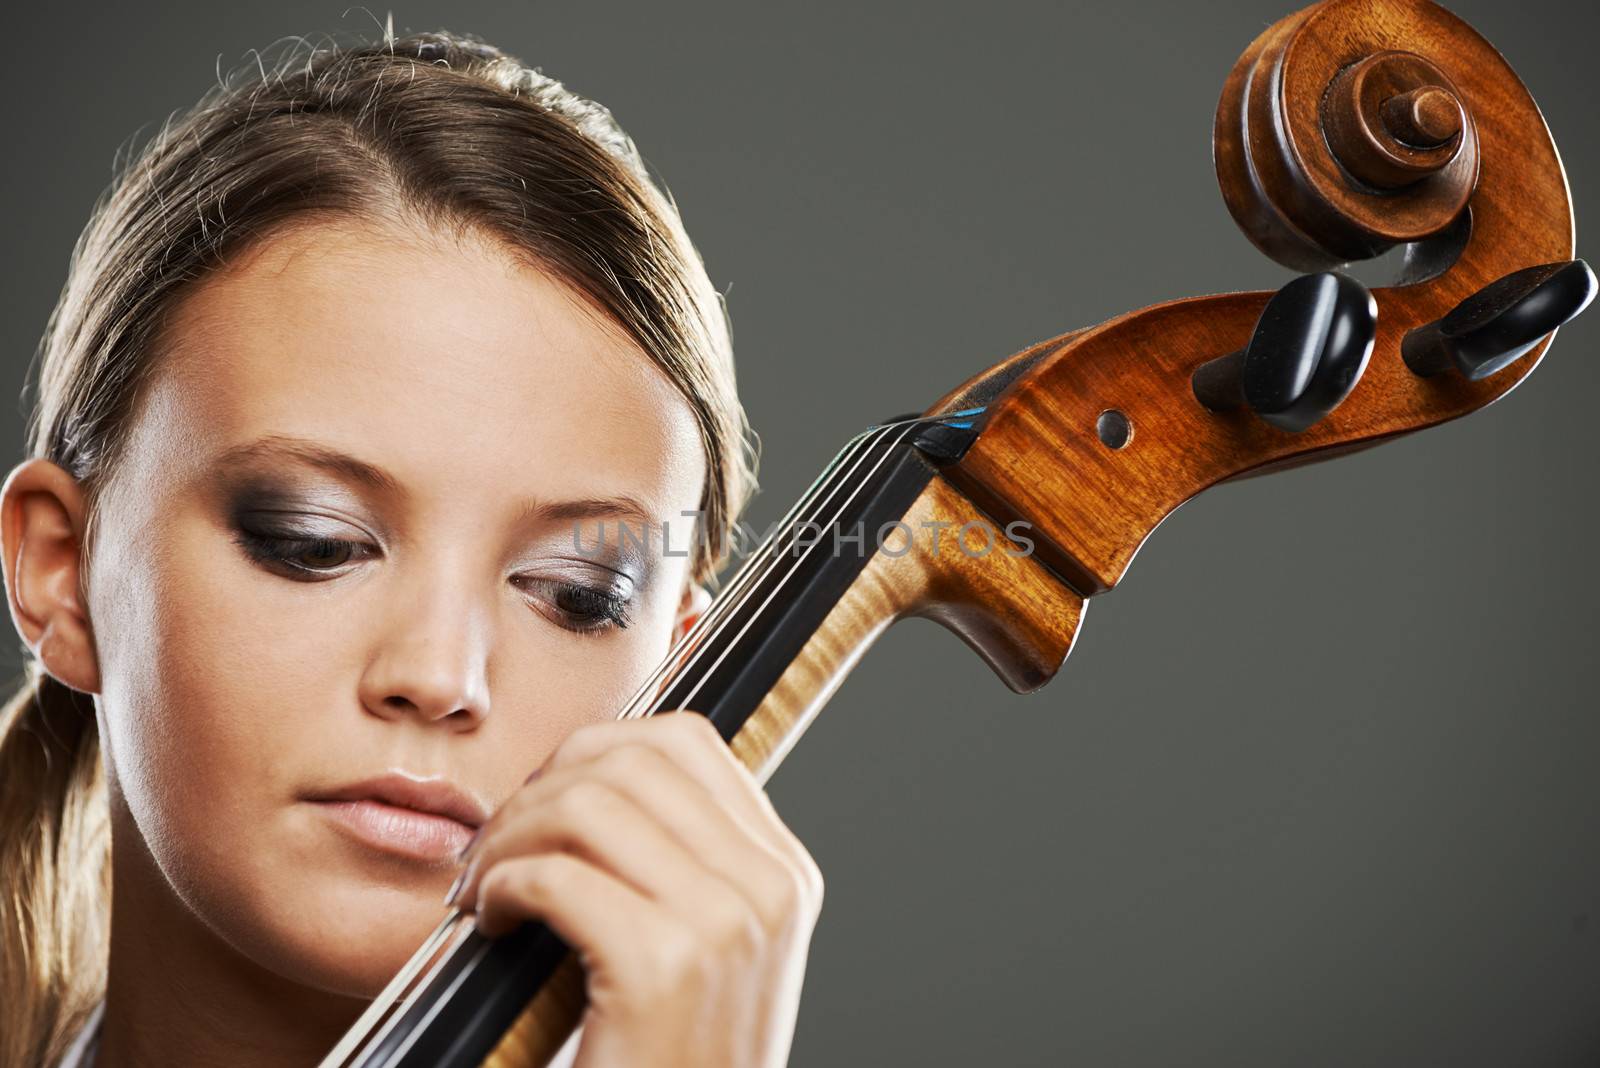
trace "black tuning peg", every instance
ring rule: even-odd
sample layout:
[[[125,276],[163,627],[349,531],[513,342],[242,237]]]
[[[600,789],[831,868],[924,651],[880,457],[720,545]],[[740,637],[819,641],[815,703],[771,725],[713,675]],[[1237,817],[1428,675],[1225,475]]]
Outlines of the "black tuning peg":
[[[1201,365],[1190,379],[1197,399],[1210,410],[1225,411],[1245,406],[1274,427],[1293,432],[1303,431],[1326,416],[1346,398],[1360,378],[1371,355],[1376,330],[1377,304],[1366,287],[1356,280],[1331,272],[1305,275],[1286,284],[1266,303],[1247,347]]]
[[[1400,351],[1408,367],[1419,376],[1428,377],[1455,367],[1470,381],[1492,376],[1538,344],[1545,336],[1580,313],[1596,295],[1596,275],[1582,259],[1533,266],[1505,276],[1464,300],[1442,318],[1407,332]]]

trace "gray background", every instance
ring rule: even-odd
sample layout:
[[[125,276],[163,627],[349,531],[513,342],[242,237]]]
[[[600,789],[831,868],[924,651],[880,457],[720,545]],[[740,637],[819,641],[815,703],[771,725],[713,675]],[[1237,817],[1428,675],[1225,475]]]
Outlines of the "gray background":
[[[793,1055],[795,1065],[1580,1065],[1600,1060],[1600,791],[1591,609],[1600,593],[1591,547],[1600,311],[1566,328],[1535,376],[1505,400],[1466,419],[1336,462],[1218,488],[1180,509],[1147,544],[1119,590],[1094,602],[1075,653],[1054,683],[1031,697],[1013,697],[955,638],[920,620],[893,629],[861,664],[772,783],[770,792],[829,878]],[[1293,2],[1062,4],[579,5],[496,2],[414,3],[395,11],[396,28],[474,31],[612,107],[670,187],[732,310],[746,404],[767,445],[755,526],[777,518],[844,438],[875,419],[924,405],[976,369],[1035,340],[1172,296],[1278,286],[1290,276],[1250,248],[1224,211],[1210,166],[1210,121],[1223,78],[1246,43]],[[384,13],[327,2],[34,5],[9,19],[6,307],[0,386],[14,396],[115,148],[198,95],[222,68],[286,34],[373,32]],[[1452,6],[1502,49],[1542,105],[1567,166],[1581,223],[1600,207],[1600,145],[1591,86],[1598,16],[1594,5],[1460,0]],[[21,414],[7,406],[6,438],[21,457]]]

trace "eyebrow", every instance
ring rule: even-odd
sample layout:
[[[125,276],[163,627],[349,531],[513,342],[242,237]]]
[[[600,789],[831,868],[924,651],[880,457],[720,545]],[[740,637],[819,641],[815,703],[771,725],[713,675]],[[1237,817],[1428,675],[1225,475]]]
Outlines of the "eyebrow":
[[[323,470],[381,493],[393,496],[403,496],[404,492],[398,481],[382,469],[350,455],[310,440],[284,435],[270,435],[251,442],[232,447],[224,451],[215,463],[218,468],[227,468],[262,461],[287,461],[303,463]]]
[[[229,448],[217,458],[216,467],[221,469],[263,461],[276,462],[287,461],[304,463],[388,496],[405,497],[406,491],[397,479],[380,467],[312,440],[286,435],[270,435]],[[652,512],[640,501],[630,494],[551,501],[526,500],[517,511],[515,522],[569,520],[597,517],[621,517],[647,524],[653,522]]]

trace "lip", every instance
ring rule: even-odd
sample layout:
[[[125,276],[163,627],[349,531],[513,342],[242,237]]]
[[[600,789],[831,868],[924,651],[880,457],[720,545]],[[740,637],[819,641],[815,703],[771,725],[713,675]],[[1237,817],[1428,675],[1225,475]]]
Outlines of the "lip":
[[[393,770],[386,774],[304,797],[346,833],[369,847],[410,859],[436,863],[453,859],[487,818],[484,806],[463,790],[441,777],[420,777]]]

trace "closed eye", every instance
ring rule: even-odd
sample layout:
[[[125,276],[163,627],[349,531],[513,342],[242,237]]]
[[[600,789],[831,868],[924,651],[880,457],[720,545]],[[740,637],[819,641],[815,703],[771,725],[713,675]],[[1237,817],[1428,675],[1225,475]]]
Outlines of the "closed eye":
[[[594,586],[538,576],[520,575],[512,581],[518,588],[535,594],[538,601],[537,610],[564,628],[581,634],[598,634],[614,627],[625,628],[632,622],[629,597],[608,586]]]
[[[274,572],[303,581],[316,581],[332,577],[353,560],[377,556],[377,548],[364,542],[320,536],[310,536],[291,534],[272,534],[241,527],[236,531],[235,540],[252,560]]]

